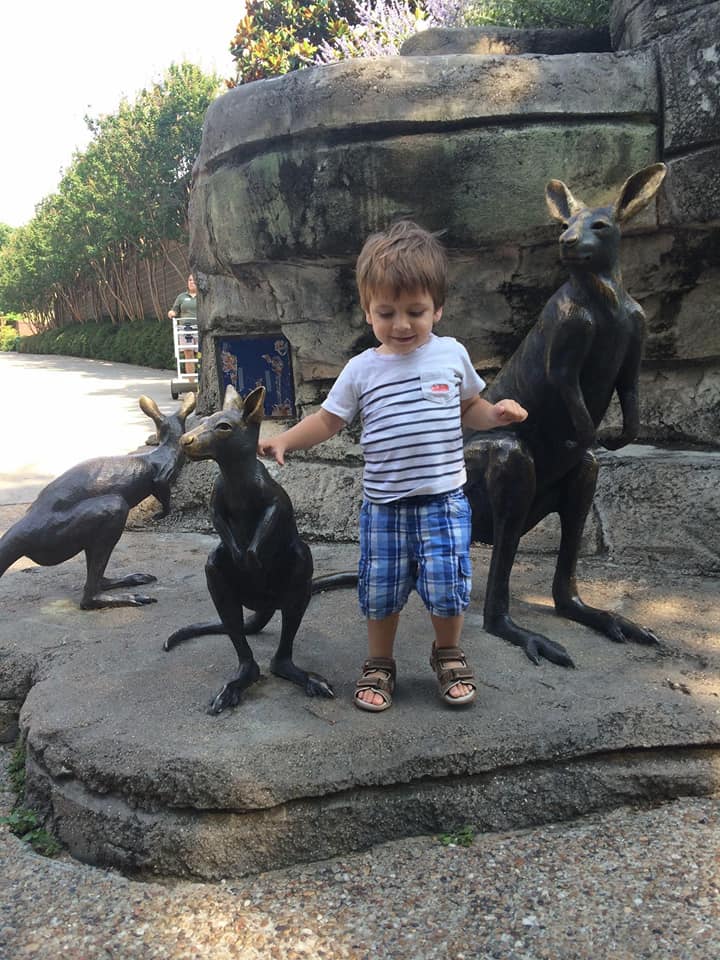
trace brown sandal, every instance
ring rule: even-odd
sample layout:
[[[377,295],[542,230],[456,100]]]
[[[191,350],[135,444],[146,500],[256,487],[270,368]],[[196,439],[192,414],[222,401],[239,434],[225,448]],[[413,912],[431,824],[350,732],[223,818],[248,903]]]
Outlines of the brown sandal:
[[[468,704],[476,698],[477,692],[477,686],[472,669],[468,666],[464,652],[458,647],[437,648],[433,646],[430,663],[437,676],[441,698],[446,702],[452,705]],[[448,691],[459,682],[472,687],[471,692],[457,698],[451,696]],[[448,663],[459,663],[461,666],[445,667]]]
[[[396,669],[395,659],[389,658],[376,657],[367,659],[363,665],[361,677],[357,681],[353,699],[356,707],[360,709],[375,712],[380,712],[389,708],[392,703],[392,695],[395,689]],[[383,703],[379,704],[372,703],[358,697],[358,694],[367,690],[373,692],[383,698]]]

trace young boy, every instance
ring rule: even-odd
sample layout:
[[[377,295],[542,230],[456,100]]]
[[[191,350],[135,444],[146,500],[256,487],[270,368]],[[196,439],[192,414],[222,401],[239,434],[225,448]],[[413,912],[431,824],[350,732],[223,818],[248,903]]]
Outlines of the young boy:
[[[280,435],[259,443],[258,454],[273,457],[282,466],[286,452],[309,448],[335,435],[360,413],[362,419],[363,477],[364,498],[360,518],[359,600],[367,621],[369,655],[356,686],[353,703],[360,709],[379,712],[391,706],[396,677],[393,649],[399,615],[412,588],[416,588],[429,612],[435,633],[430,662],[436,673],[442,698],[453,706],[474,701],[478,687],[459,644],[471,583],[470,547],[472,511],[462,489],[466,479],[461,427],[484,430],[524,420],[528,413],[513,399],[491,404],[478,395],[486,385],[473,368],[465,347],[451,337],[436,337],[432,330],[441,317],[446,294],[447,257],[437,238],[410,221],[399,221],[385,232],[369,236],[357,261],[356,274],[362,307],[379,345],[349,360],[320,409]]]

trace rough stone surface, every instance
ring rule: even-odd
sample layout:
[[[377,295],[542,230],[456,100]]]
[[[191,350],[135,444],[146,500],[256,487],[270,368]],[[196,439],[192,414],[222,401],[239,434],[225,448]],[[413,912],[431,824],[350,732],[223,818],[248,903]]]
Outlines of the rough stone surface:
[[[709,30],[706,23],[700,23],[657,44],[664,109],[664,122],[663,129],[664,149],[670,154],[705,146],[720,139],[720,23],[716,23],[714,31]],[[720,2],[714,15],[720,19]]]
[[[476,823],[483,829],[507,829],[603,808],[634,799],[709,793],[716,788],[719,770],[714,746],[720,734],[720,611],[715,578],[688,578],[656,563],[627,570],[609,562],[583,561],[578,574],[584,598],[652,626],[664,641],[659,649],[614,644],[553,615],[548,601],[553,563],[538,557],[520,559],[513,573],[513,610],[517,619],[566,644],[577,664],[575,671],[532,666],[517,649],[482,632],[480,610],[489,552],[475,549],[476,583],[463,641],[479,672],[481,696],[474,709],[458,712],[442,707],[428,663],[428,621],[417,598],[411,598],[398,638],[400,684],[392,710],[381,718],[357,711],[351,704],[352,685],[365,648],[364,626],[352,594],[341,590],[314,598],[295,647],[298,663],[328,675],[336,689],[336,700],[307,700],[299,689],[270,676],[254,686],[238,709],[210,718],[203,706],[235,668],[232,648],[226,637],[202,638],[164,654],[160,644],[171,629],[213,615],[203,576],[203,558],[215,538],[177,533],[127,533],[114,554],[114,569],[134,567],[140,554],[160,578],[150,589],[160,602],[147,608],[80,612],[76,601],[84,570],[79,559],[48,569],[22,562],[0,579],[0,599],[7,614],[0,625],[0,645],[5,659],[34,657],[34,680],[20,718],[27,749],[28,804],[49,814],[49,822],[74,856],[130,871],[216,879],[360,849],[383,840]],[[346,568],[356,560],[356,546],[314,545],[317,573]],[[275,620],[252,643],[264,673],[279,636]]]
[[[585,52],[604,52],[610,50],[610,37],[607,28],[587,29],[518,29],[498,27],[469,27],[465,28],[432,28],[414,34],[403,43],[399,53],[404,56],[420,56],[460,54],[485,55],[510,55],[529,54],[558,55]]]
[[[659,108],[653,56],[642,52],[616,55],[611,53],[558,56],[506,56],[396,57],[349,60],[235,88],[209,105],[196,167],[196,178],[223,164],[275,149],[276,145],[290,137],[316,137],[326,141],[331,133],[348,140],[353,132],[374,140],[394,132],[420,130],[427,124],[457,125],[513,118],[522,119],[582,116],[615,118],[643,116],[653,118]],[[600,87],[604,97],[596,97]]]
[[[718,227],[720,223],[720,146],[715,145],[668,160],[669,187],[659,196],[658,213],[660,224],[676,228],[694,224],[702,227],[714,229],[705,233],[706,243],[714,248],[716,258],[718,247]]]
[[[610,23],[612,40],[614,49],[629,49],[641,46],[701,21],[709,33],[717,29],[719,4],[716,0],[615,0],[612,6]]]

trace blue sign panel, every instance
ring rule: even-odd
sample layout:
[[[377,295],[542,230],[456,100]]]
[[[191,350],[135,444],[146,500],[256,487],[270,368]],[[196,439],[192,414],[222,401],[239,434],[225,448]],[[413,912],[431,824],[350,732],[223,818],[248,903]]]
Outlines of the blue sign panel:
[[[296,414],[290,343],[281,333],[268,336],[231,336],[219,338],[217,344],[218,374],[222,391],[229,383],[244,397],[257,386],[266,386],[265,416],[269,418],[293,418]]]

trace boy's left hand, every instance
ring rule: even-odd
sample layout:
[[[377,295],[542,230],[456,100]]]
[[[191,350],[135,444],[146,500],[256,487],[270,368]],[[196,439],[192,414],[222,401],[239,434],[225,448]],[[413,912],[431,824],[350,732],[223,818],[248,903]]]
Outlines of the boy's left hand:
[[[493,406],[493,410],[498,427],[512,423],[524,421],[528,415],[527,410],[514,400],[510,399],[505,399],[497,402]]]

